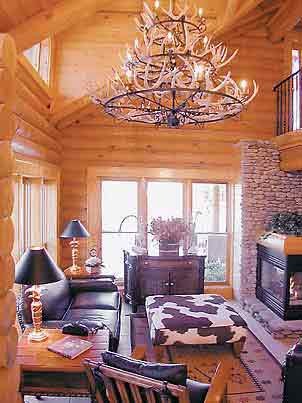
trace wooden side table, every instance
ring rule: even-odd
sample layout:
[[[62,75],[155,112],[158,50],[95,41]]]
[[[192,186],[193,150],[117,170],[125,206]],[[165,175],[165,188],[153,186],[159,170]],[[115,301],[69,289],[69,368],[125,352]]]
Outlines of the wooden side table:
[[[86,359],[97,361],[101,360],[101,353],[109,348],[109,330],[99,330],[96,335],[91,335],[81,338],[89,341],[93,343],[93,347],[72,360],[64,357],[47,349],[47,346],[67,336],[62,334],[61,330],[55,329],[47,329],[49,338],[42,342],[30,342],[28,339],[29,328],[22,335],[18,345],[17,361],[20,366],[21,371],[20,392],[24,402],[24,395],[53,396],[71,396],[86,397],[90,396],[88,382],[82,362]]]

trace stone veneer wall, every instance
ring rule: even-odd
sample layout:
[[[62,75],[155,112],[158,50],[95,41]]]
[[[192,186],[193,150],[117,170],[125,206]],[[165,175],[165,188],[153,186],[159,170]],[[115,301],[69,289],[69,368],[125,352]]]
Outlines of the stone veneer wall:
[[[241,175],[242,193],[241,206],[242,214],[241,265],[234,268],[234,277],[236,278],[237,289],[235,289],[235,295],[241,298],[255,295],[256,275],[256,241],[260,234],[263,233],[273,214],[285,211],[296,211],[302,213],[302,172],[287,173],[280,170],[279,159],[279,153],[276,147],[271,143],[267,141],[262,141],[244,142],[240,142],[241,150]]]

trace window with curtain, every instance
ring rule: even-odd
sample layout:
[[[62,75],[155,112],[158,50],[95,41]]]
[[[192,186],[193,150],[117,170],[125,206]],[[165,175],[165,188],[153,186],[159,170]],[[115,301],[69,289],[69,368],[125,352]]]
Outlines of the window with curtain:
[[[164,218],[175,217],[191,218],[195,223],[197,238],[197,246],[200,254],[206,254],[206,281],[223,283],[228,280],[227,275],[229,263],[228,249],[231,239],[228,224],[228,185],[216,183],[203,183],[188,181],[177,181],[147,180],[139,178],[133,181],[107,180],[101,180],[101,240],[102,256],[107,272],[113,273],[120,279],[123,275],[123,249],[130,251],[135,242],[135,237],[138,232],[138,220],[143,223],[145,238],[149,255],[158,255],[158,244],[152,240],[152,235],[148,233],[148,227],[152,219],[160,216]]]

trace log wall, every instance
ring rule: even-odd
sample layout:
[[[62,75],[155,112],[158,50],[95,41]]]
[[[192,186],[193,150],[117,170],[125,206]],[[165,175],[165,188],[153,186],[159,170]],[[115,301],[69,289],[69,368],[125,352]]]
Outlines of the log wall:
[[[236,144],[241,139],[269,139],[274,135],[275,123],[275,102],[272,90],[274,84],[282,78],[283,64],[283,45],[273,45],[267,40],[265,30],[259,29],[238,38],[232,38],[228,43],[231,49],[239,48],[239,54],[232,63],[231,70],[235,79],[255,79],[260,87],[259,94],[246,111],[238,118],[208,126],[203,129],[196,128],[181,130],[158,129],[139,125],[133,126],[114,122],[100,114],[99,118],[89,120],[62,130],[61,142],[63,146],[61,201],[61,229],[71,218],[80,218],[86,225],[87,221],[87,168],[93,166],[136,166],[142,168],[146,166],[159,167],[191,168],[208,173],[209,177],[237,181],[239,173],[239,153]],[[83,22],[73,29],[59,36],[57,44],[57,87],[61,95],[57,105],[64,101],[76,99],[86,93],[88,80],[97,80],[105,83],[112,66],[119,64],[118,52],[123,52],[125,42],[131,43],[135,37],[133,15],[115,13],[117,14],[98,14],[92,19]],[[61,263],[65,266],[70,263],[70,248],[64,243]]]
[[[59,163],[62,148],[58,140],[60,133],[50,124],[48,119],[52,100],[52,95],[50,91],[36,72],[23,56],[19,56],[17,66],[16,79],[16,88],[17,96],[13,111],[15,115],[15,132],[12,143],[14,151],[21,155],[35,159],[57,164]]]
[[[7,35],[1,33],[0,38],[0,141],[0,190],[1,194],[0,211],[0,395],[1,403],[12,403],[16,402],[18,398],[19,376],[19,368],[15,363],[18,338],[17,330],[14,324],[16,315],[16,300],[15,295],[12,289],[14,282],[14,261],[11,254],[12,253],[14,238],[14,230],[11,217],[14,203],[13,186],[14,156],[11,147],[11,142],[14,132],[14,118],[12,110],[15,100],[15,84],[16,52],[13,40]]]

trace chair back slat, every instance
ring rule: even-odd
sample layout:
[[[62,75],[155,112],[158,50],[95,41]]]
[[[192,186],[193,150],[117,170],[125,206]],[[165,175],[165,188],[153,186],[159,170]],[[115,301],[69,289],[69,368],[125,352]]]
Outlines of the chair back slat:
[[[152,389],[147,389],[145,390],[147,401],[147,403],[156,403],[156,400],[154,392]]]
[[[126,387],[124,382],[123,382],[119,380],[115,380],[115,383],[120,395],[120,397],[123,403],[130,403],[130,401]],[[114,381],[113,378],[112,381]]]
[[[135,403],[143,403],[143,402],[138,386],[134,384],[130,383],[129,382],[129,387],[131,391],[133,399]]]
[[[115,383],[109,378],[105,376],[103,376],[104,383],[106,388],[108,400],[111,402],[109,403],[119,403],[120,401],[117,391],[115,387]]]

